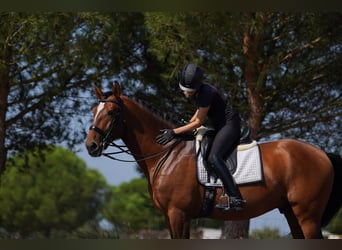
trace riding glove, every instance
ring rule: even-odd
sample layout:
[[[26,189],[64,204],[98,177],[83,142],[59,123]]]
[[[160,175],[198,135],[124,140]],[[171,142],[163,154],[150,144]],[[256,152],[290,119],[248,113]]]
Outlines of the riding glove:
[[[160,134],[156,136],[156,142],[162,145],[164,145],[171,141],[173,138],[174,140],[175,135],[176,135],[172,129],[163,129],[159,131],[161,132]]]

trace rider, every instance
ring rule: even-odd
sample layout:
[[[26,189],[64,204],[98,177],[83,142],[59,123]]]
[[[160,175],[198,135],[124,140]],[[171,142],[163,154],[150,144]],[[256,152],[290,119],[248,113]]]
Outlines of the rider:
[[[245,202],[242,198],[238,188],[224,161],[224,157],[230,155],[239,142],[240,134],[240,122],[239,115],[231,107],[227,105],[214,86],[202,81],[203,77],[203,72],[201,68],[195,64],[188,64],[182,69],[179,85],[185,96],[193,99],[197,107],[196,111],[188,124],[174,129],[164,129],[156,138],[157,143],[164,145],[173,139],[176,135],[192,131],[202,125],[207,117],[215,131],[215,137],[208,158],[209,163],[222,181],[229,195],[229,204],[217,204],[216,208],[227,210],[231,209],[238,210],[242,210]]]

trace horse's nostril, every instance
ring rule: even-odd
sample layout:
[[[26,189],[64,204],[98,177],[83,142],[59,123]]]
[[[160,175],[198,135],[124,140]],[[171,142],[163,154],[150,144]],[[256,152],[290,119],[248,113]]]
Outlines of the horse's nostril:
[[[89,153],[90,154],[92,155],[96,153],[99,149],[99,145],[95,142],[94,141],[92,142],[91,143],[87,145],[87,149]]]
[[[97,150],[98,146],[95,142],[92,142],[89,148],[90,148],[91,151],[93,151]]]

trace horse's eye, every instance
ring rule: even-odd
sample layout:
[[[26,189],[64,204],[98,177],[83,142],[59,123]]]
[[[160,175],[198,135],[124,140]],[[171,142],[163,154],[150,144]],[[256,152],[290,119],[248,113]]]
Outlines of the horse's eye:
[[[114,112],[113,110],[110,110],[110,112],[109,110],[107,114],[110,116],[113,116]]]

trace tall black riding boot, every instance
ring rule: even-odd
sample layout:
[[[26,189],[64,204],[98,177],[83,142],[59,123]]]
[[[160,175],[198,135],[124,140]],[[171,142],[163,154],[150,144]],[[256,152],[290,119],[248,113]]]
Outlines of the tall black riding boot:
[[[214,161],[213,162],[215,171],[223,183],[223,184],[226,189],[229,196],[229,203],[225,204],[220,204],[216,205],[216,207],[221,209],[228,210],[235,210],[239,211],[243,209],[243,204],[244,206],[245,201],[242,199],[241,194],[232,176],[223,160],[218,158],[219,157],[214,157]]]

